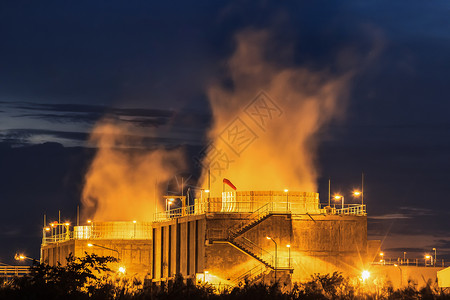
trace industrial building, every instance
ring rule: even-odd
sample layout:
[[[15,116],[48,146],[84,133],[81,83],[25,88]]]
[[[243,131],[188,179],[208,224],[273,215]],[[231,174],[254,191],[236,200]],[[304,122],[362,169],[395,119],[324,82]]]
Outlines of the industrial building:
[[[234,285],[245,280],[253,281],[262,280],[268,282],[276,279],[284,282],[308,280],[313,273],[325,274],[340,271],[348,275],[359,274],[364,267],[372,262],[379,248],[379,241],[367,241],[367,222],[365,205],[355,204],[332,206],[319,204],[319,193],[284,191],[242,191],[224,192],[221,197],[210,197],[205,190],[192,206],[188,204],[184,196],[165,196],[166,209],[156,214],[153,222],[94,222],[81,226],[54,223],[44,228],[41,252],[41,261],[54,265],[58,261],[63,263],[70,252],[79,257],[87,252],[118,257],[129,274],[135,274],[157,283],[170,280],[178,273],[184,277],[215,284]]]

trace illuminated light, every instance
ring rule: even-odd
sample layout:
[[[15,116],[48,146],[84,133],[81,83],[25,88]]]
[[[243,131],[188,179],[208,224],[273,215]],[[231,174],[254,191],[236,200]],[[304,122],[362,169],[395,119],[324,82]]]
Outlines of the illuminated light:
[[[359,191],[354,191],[353,194],[355,196],[360,196],[361,194],[361,192]]]
[[[426,259],[430,259],[431,257],[431,256],[427,254],[426,256],[425,254],[425,257]]]
[[[54,224],[52,223],[49,225],[52,227],[54,227]]]
[[[126,273],[126,268],[122,266],[120,268],[119,266],[118,272],[124,274]]]
[[[265,237],[269,240],[271,240],[271,237],[267,236]]]
[[[287,193],[289,190],[287,189],[283,189],[285,190],[283,191]]]
[[[132,221],[135,225],[137,221],[135,220]]]
[[[67,222],[63,225],[69,226],[70,224],[71,223]]]
[[[393,265],[396,267],[399,265],[395,264]]]
[[[363,272],[362,270],[361,277],[363,281],[367,280],[370,276],[370,272],[366,270],[364,270]]]
[[[50,227],[45,227],[45,231],[50,231]]]
[[[206,188],[205,193],[209,193],[210,191],[211,190],[207,189]]]
[[[383,262],[382,258],[381,260],[380,258],[380,263]]]
[[[289,244],[287,245],[285,246],[289,248],[292,246]]]
[[[88,224],[92,222],[91,220],[87,220],[87,222]]]
[[[89,247],[93,247],[93,244],[89,243],[86,245]]]
[[[15,254],[14,259],[19,261],[20,260],[21,261],[25,259],[26,257],[24,255],[20,254]]]
[[[204,271],[205,274],[208,274],[210,272],[208,271]]]
[[[335,195],[334,198],[334,199],[338,200],[342,198],[343,197],[339,195]]]
[[[381,251],[379,255],[381,256],[384,256],[384,253],[382,252]]]

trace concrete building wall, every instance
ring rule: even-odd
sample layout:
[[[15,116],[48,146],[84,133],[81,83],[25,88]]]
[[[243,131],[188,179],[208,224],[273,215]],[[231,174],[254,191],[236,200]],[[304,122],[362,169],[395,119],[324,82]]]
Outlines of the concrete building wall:
[[[153,223],[152,238],[144,240],[71,240],[57,244],[49,244],[42,247],[43,259],[53,265],[58,261],[63,263],[70,252],[82,257],[85,251],[103,255],[117,256],[114,251],[97,247],[88,248],[87,243],[91,242],[108,248],[117,249],[121,260],[129,272],[147,275],[155,281],[166,280],[179,273],[185,277],[195,278],[200,274],[214,282],[230,282],[249,270],[259,267],[269,275],[270,271],[261,262],[227,241],[229,227],[248,222],[249,214],[227,213],[212,213],[175,218],[162,222]],[[325,274],[340,271],[348,273],[360,272],[367,263],[372,261],[367,254],[368,247],[375,250],[376,246],[367,244],[367,221],[365,216],[312,215],[305,214],[301,215],[272,215],[235,239],[236,243],[245,239],[256,245],[254,250],[257,255],[264,256],[273,266],[277,255],[277,267],[286,269],[291,266],[294,270],[292,275],[294,281],[308,280],[313,273]],[[276,252],[274,243],[266,238],[268,235],[278,244]]]
[[[119,259],[119,264],[126,267],[127,273],[132,275],[137,274],[140,276],[147,276],[151,271],[152,247],[152,240],[68,240],[63,242],[48,244],[42,246],[42,254],[41,261],[47,263],[52,266],[56,266],[59,261],[63,266],[66,265],[66,259],[71,252],[75,256],[80,257],[84,256],[85,252],[90,253],[94,253],[100,256],[112,256]],[[87,247],[88,243],[96,244],[92,247]],[[117,250],[118,251],[114,251],[100,247],[99,246]]]
[[[236,241],[242,238],[248,239],[270,253],[274,260],[275,254],[275,244],[265,237],[270,236],[277,242],[277,266],[287,268],[290,262],[294,270],[293,277],[294,281],[309,279],[313,273],[329,273],[337,270],[345,273],[360,272],[369,261],[367,254],[367,228],[365,216],[306,215],[288,216],[284,215],[270,217],[238,237]],[[245,221],[248,214],[229,214],[219,213],[178,218],[180,231],[180,274],[191,277],[198,273],[203,273],[213,281],[233,280],[252,268],[264,265],[257,260],[226,241],[227,232],[230,227]],[[157,224],[158,228],[171,226],[169,221]],[[290,250],[286,245],[291,245]],[[175,248],[172,253],[176,252]]]
[[[401,265],[403,266],[385,265],[374,265],[369,268],[369,270],[371,273],[371,279],[380,282],[392,285],[395,289],[403,287],[410,285],[414,286],[419,289],[428,285],[429,283],[432,287],[436,285],[438,276],[438,271],[445,269],[441,267],[423,267],[409,266]]]
[[[190,277],[194,278],[199,269],[203,269],[205,248],[204,250],[205,232],[205,222],[204,215],[198,216],[187,216],[165,222],[155,223],[154,228],[155,235],[154,238],[154,258],[155,264],[154,269],[156,270],[152,275],[153,280],[157,281],[173,277],[175,274],[179,273],[185,277]]]

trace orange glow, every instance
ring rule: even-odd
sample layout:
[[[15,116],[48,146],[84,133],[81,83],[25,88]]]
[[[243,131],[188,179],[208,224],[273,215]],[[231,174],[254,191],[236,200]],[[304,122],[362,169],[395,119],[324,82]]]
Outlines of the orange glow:
[[[164,186],[160,183],[166,182],[184,168],[184,158],[180,149],[170,150],[160,149],[146,152],[142,137],[149,134],[142,129],[115,122],[102,121],[97,124],[91,134],[89,143],[98,148],[96,155],[92,162],[86,175],[82,196],[84,207],[83,214],[94,215],[95,221],[124,221],[136,219],[143,221],[152,221],[157,208],[163,211],[160,199],[162,199]]]
[[[382,252],[379,253],[380,256],[384,256],[384,253]]]
[[[215,151],[209,151],[204,162],[214,162],[210,169],[204,167],[200,186],[205,187],[211,181],[211,189],[214,193],[222,191],[222,180],[207,180],[214,177],[227,178],[234,182],[239,189],[244,191],[265,190],[276,190],[283,191],[288,185],[291,191],[305,191],[312,192],[317,190],[316,150],[319,140],[317,132],[345,110],[345,97],[349,74],[338,76],[296,67],[284,67],[266,60],[265,51],[273,40],[269,31],[244,30],[235,36],[236,50],[227,62],[227,73],[233,85],[232,90],[221,84],[212,84],[207,91],[213,117],[212,127],[208,134]],[[265,90],[265,95],[259,92]],[[269,173],[272,176],[262,176]]]
[[[285,190],[283,191],[287,193],[289,190],[287,189],[283,189]]]
[[[126,273],[126,268],[122,266],[120,268],[119,266],[118,272],[124,274]]]
[[[45,227],[45,231],[50,231],[50,227]]]
[[[353,191],[353,195],[356,196],[360,196],[361,194],[361,192],[359,191]]]
[[[429,255],[425,255],[426,260],[427,259],[430,259],[432,257]]]
[[[87,222],[89,225],[92,221],[91,220],[87,220]]]
[[[20,260],[21,261],[25,259],[26,257],[22,254],[15,254],[14,259],[16,260]]]
[[[361,278],[362,277],[363,282],[369,278],[371,274],[370,273],[369,271],[365,270],[362,272]]]
[[[93,244],[92,243],[88,243],[87,246],[89,247],[93,247]]]
[[[339,195],[335,195],[334,198],[334,199],[338,200],[342,198],[343,197]]]

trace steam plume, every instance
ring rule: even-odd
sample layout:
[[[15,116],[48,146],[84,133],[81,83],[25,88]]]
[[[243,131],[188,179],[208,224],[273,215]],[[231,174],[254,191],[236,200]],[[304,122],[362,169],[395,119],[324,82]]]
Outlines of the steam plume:
[[[236,36],[237,48],[227,63],[229,76],[227,85],[217,83],[210,88],[208,93],[213,113],[214,122],[209,134],[212,143],[203,162],[204,167],[202,181],[204,188],[208,185],[208,167],[211,175],[211,190],[217,196],[222,190],[222,177],[228,178],[237,186],[238,190],[281,190],[285,188],[303,191],[316,191],[318,173],[315,162],[319,130],[332,120],[342,115],[346,106],[345,98],[348,88],[351,72],[335,75],[325,71],[314,71],[298,67],[286,67],[266,59],[266,50],[271,48],[271,35],[264,31],[247,30]],[[238,138],[236,134],[241,131],[247,128],[247,136]],[[283,60],[292,54],[288,48],[284,48]],[[264,108],[264,103],[269,104],[273,109]],[[259,93],[260,97],[252,102]]]
[[[99,221],[115,221],[128,220],[151,221],[156,208],[160,205],[158,199],[162,199],[164,183],[173,176],[176,172],[184,167],[184,158],[180,150],[170,150],[158,149],[150,151],[144,147],[142,137],[136,136],[136,129],[118,123],[110,122],[102,122],[94,128],[89,141],[99,147],[96,155],[85,177],[85,184],[82,195],[85,212],[88,216],[94,215],[93,219]],[[162,211],[160,206],[157,211]]]

